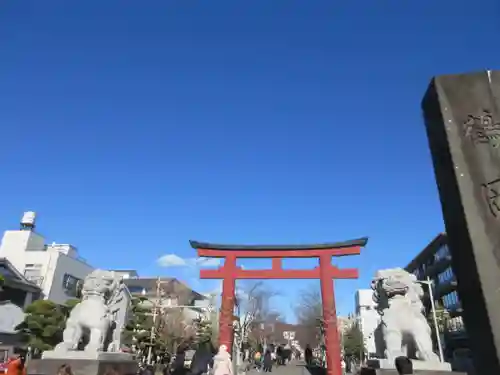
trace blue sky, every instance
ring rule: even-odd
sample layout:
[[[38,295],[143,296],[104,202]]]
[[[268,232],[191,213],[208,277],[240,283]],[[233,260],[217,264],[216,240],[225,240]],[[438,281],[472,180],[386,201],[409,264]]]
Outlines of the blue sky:
[[[336,281],[338,313],[347,314],[353,307],[353,291],[367,286],[376,269],[404,265],[442,228],[443,224],[419,103],[432,75],[499,68],[500,3],[496,0],[467,1],[463,0],[383,1],[284,1],[278,0],[224,1],[30,0],[26,1],[3,1],[0,7],[0,87],[1,139],[0,230],[15,228],[23,210],[39,212],[39,230],[50,242],[73,243],[91,264],[105,268],[135,268],[143,275],[176,276],[203,292],[218,288],[215,281],[197,281],[198,267],[159,267],[157,259],[170,253],[186,259],[195,256],[188,239],[232,243],[298,243],[338,241],[369,235],[370,241],[361,256],[341,259],[339,266],[360,268],[360,280]],[[291,306],[300,289],[316,287],[316,282],[283,280],[272,283],[283,294],[274,304],[292,319]],[[245,267],[270,266],[270,261],[247,261]],[[312,261],[286,262],[289,267],[314,266]]]

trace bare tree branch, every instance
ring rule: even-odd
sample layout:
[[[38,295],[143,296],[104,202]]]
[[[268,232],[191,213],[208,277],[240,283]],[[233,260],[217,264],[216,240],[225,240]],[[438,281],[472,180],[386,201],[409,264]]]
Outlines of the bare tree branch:
[[[295,311],[297,319],[301,324],[315,327],[318,326],[318,321],[322,319],[322,304],[320,291],[316,288],[312,289],[303,290],[300,295],[298,304],[296,306]]]
[[[272,316],[275,320],[277,315],[272,313],[270,306],[270,299],[278,295],[278,293],[270,288],[262,282],[257,282],[249,285],[238,293],[237,298],[236,313],[239,318],[234,324],[236,340],[239,348],[241,348],[242,343],[247,341],[254,327],[256,322],[264,322]]]
[[[310,333],[306,339],[309,342],[316,342],[321,335],[321,328],[323,319],[322,314],[322,305],[321,294],[318,288],[309,288],[301,291],[298,302],[295,309],[297,320],[300,324],[309,328],[308,332]]]

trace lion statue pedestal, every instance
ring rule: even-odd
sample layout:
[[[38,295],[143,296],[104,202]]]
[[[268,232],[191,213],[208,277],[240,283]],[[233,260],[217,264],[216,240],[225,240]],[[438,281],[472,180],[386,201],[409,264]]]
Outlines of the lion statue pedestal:
[[[400,268],[379,270],[372,282],[373,298],[377,306],[377,310],[382,318],[377,331],[381,334],[381,338],[378,342],[378,351],[380,355],[380,359],[369,360],[367,366],[378,369],[380,373],[389,374],[396,373],[395,366],[395,359],[400,356],[407,356],[412,360],[414,371],[418,374],[430,374],[434,375],[443,374],[457,374],[452,372],[450,363],[442,362],[434,351],[430,327],[424,314],[424,307],[421,300],[424,295],[422,287],[418,282],[415,276]]]
[[[28,375],[52,375],[57,374],[58,368],[64,364],[70,366],[74,375],[135,375],[139,366],[132,354],[122,352],[122,331],[127,323],[131,300],[131,295],[121,278],[117,277],[113,271],[95,270],[84,279],[82,291],[82,299],[73,309],[68,317],[63,335],[63,341],[56,346],[54,350],[44,352],[41,360],[30,360],[28,367]]]

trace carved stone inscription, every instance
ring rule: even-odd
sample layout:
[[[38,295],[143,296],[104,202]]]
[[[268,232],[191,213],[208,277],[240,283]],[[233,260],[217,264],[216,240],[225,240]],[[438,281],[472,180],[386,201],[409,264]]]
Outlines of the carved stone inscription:
[[[469,115],[463,125],[465,137],[469,138],[475,145],[489,145],[496,148],[500,145],[500,122],[494,122],[492,114],[490,110],[484,110],[479,116]]]
[[[482,184],[484,196],[485,196],[486,203],[492,216],[498,218],[500,214],[500,177],[490,182]]]

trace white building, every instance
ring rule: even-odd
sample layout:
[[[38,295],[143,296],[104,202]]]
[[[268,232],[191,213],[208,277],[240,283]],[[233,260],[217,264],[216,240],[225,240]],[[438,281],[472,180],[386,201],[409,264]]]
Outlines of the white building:
[[[76,248],[68,244],[59,244],[53,243],[47,246],[45,238],[34,231],[36,215],[34,212],[26,212],[21,221],[21,228],[17,230],[9,230],[4,233],[0,246],[0,258],[5,258],[23,275],[42,289],[43,297],[59,304],[64,304],[67,300],[76,298],[83,280],[94,268],[79,257]]]
[[[356,292],[355,297],[355,308],[357,320],[364,338],[366,353],[367,351],[369,357],[376,356],[377,353],[375,339],[375,331],[380,322],[380,316],[375,308],[376,304],[373,300],[373,291],[370,289],[361,289]]]

